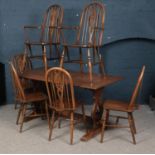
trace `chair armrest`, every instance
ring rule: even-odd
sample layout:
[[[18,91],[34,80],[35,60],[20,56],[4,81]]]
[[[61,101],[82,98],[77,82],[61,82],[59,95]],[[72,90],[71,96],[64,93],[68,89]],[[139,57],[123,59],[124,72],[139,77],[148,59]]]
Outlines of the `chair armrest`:
[[[26,25],[25,24],[24,29],[30,29],[28,28],[37,29],[41,29],[41,26],[33,25]]]
[[[27,25],[23,27],[25,28],[23,29],[30,29],[28,28],[32,29],[30,28],[35,29],[40,29],[44,27],[45,28],[50,28],[61,29],[61,27],[53,26],[46,26],[40,25],[42,26],[32,25]]]
[[[30,45],[39,45],[43,46],[50,45],[59,45],[61,43],[59,42],[43,42],[39,41],[41,42],[37,41],[39,42],[31,41],[27,40],[26,42],[25,40],[25,44]]]
[[[31,45],[42,45],[53,44],[51,43],[46,43],[49,41],[42,41],[42,36],[43,38],[42,34],[44,34],[44,31],[57,30],[55,31],[59,30],[57,31],[61,30],[61,27],[53,26],[48,26],[40,25],[42,26],[30,25],[26,26],[28,25],[24,26],[24,33],[25,43]],[[57,41],[53,42],[57,44],[58,43]]]

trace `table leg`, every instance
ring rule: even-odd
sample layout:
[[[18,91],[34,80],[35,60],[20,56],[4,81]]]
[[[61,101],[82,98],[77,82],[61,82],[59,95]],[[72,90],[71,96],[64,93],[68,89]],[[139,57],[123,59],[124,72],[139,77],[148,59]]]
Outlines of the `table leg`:
[[[102,94],[102,90],[104,89],[97,89],[99,90],[94,90],[93,93],[93,106],[92,110],[91,115],[93,122],[93,127],[95,128],[98,123],[98,121],[100,118],[100,113],[102,110],[100,105],[100,101]]]
[[[100,114],[98,113],[102,112],[101,105],[100,107],[100,102],[102,91],[104,89],[97,89],[99,90],[94,90],[93,93],[93,106],[91,116],[93,123],[93,128],[89,130],[88,131],[85,135],[82,136],[81,141],[87,141],[97,135],[101,132],[101,124],[99,123],[100,119],[100,116],[96,114]]]

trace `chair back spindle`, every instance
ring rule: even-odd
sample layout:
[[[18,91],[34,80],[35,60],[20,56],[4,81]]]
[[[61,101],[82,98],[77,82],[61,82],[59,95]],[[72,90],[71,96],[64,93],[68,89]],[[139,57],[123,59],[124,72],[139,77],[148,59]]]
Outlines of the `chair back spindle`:
[[[59,27],[61,27],[64,12],[62,7],[56,4],[51,6],[47,9],[47,10],[44,16],[44,19],[42,25],[42,31],[41,40],[39,41],[43,42],[58,43],[60,42],[60,32]]]
[[[54,67],[54,68],[48,70],[46,74],[46,85],[49,98],[49,106],[57,111],[66,111],[71,110],[72,112],[75,108],[74,90],[73,87],[73,81],[70,75],[67,71],[63,69],[58,67]]]
[[[32,65],[30,59],[29,61],[28,57],[25,57],[27,56],[23,53],[21,54],[16,55],[11,59],[13,60],[11,60],[13,64],[16,69],[16,70],[19,75],[23,73],[24,71],[28,69],[32,69]]]
[[[105,9],[103,4],[96,2],[98,3],[92,3],[86,6],[83,11],[81,17],[80,21],[79,28],[77,36],[77,43],[85,45],[89,45],[87,44],[93,45],[91,44],[98,46],[102,44],[102,40],[104,27],[105,13]]]

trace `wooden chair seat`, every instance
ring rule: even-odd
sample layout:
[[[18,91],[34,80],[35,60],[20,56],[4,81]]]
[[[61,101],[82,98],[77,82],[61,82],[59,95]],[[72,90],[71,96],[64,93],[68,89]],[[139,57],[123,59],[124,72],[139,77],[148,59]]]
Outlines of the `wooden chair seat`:
[[[104,109],[114,110],[117,111],[129,112],[132,110],[127,107],[129,107],[129,103],[127,102],[116,100],[106,100],[104,103]]]
[[[16,99],[20,102],[26,103],[35,102],[47,100],[47,97],[44,93],[40,92],[33,92],[29,93],[25,95],[25,99],[21,99],[19,98],[18,100],[18,98]]]

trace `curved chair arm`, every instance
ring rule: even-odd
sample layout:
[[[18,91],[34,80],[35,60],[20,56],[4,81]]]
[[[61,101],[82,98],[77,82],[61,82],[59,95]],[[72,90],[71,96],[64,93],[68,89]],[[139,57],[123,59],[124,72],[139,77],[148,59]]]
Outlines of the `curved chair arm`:
[[[30,45],[49,45],[56,44],[60,44],[60,41],[56,42],[45,41],[41,39],[43,38],[41,37],[44,30],[47,29],[51,30],[54,29],[61,29],[61,27],[53,26],[47,26],[39,25],[41,26],[31,25],[27,25],[25,26],[24,27],[24,32],[25,40],[25,44]],[[32,31],[34,34],[36,30],[36,34],[38,32],[39,34],[37,40],[38,38],[37,42],[35,39],[35,41],[32,39],[31,38],[29,35],[28,31]]]

